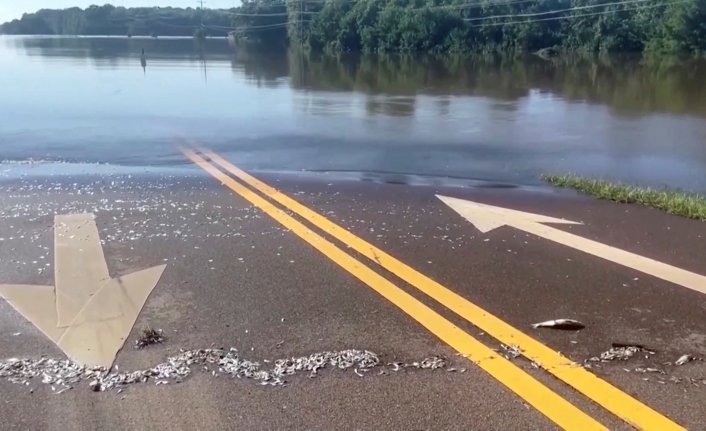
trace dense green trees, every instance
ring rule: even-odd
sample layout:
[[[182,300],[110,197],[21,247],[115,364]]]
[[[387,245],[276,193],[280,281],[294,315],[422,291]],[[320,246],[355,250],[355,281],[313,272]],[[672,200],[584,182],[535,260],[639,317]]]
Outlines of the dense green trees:
[[[225,36],[232,23],[232,15],[227,11],[189,8],[185,9],[165,7],[145,8],[128,8],[106,5],[102,6],[92,6],[84,10],[77,8],[58,10],[43,9],[31,14],[25,14],[22,19],[3,24],[0,28],[0,33],[13,34],[91,35],[145,35],[190,36],[199,29],[202,20],[210,25],[206,30],[208,34]]]
[[[648,52],[697,54],[706,52],[706,0],[630,0],[619,4],[614,0],[483,0],[471,2],[464,0],[326,0],[322,2],[311,2],[318,12],[308,27],[308,32],[302,41],[316,48],[335,51],[360,51],[377,52],[396,51],[455,52],[504,51],[533,51],[550,46],[590,52]]]
[[[264,46],[280,48],[288,46],[288,20],[289,18],[286,6],[281,0],[242,0],[240,7],[233,11],[233,34],[236,39],[243,42],[259,44]]]
[[[706,53],[706,0],[244,0],[239,8],[223,11],[173,8],[143,8],[127,9],[108,5],[86,9],[42,10],[1,26],[1,32],[20,34],[127,34],[192,35],[195,29],[213,35],[225,35],[232,29],[235,39],[279,48],[290,43],[331,52],[508,52],[535,51],[547,47],[588,53],[639,52],[654,54],[684,54],[697,55]],[[202,19],[206,26],[200,27]]]

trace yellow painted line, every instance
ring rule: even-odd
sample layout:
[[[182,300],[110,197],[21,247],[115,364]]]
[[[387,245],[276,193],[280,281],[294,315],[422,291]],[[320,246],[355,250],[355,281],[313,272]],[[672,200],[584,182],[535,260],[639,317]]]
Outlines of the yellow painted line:
[[[466,357],[518,395],[556,424],[564,429],[580,431],[608,429],[532,377],[527,373],[465,332],[418,300],[351,256],[335,245],[243,185],[233,179],[192,151],[182,150],[187,157],[230,189],[259,208],[308,243],[342,268],[387,299],[447,344]]]
[[[208,150],[201,150],[206,156],[235,176],[326,232],[418,289],[504,344],[518,346],[526,358],[538,364],[544,369],[637,429],[661,431],[681,430],[685,429],[665,416],[595,375],[569,359],[425,275],[317,213],[270,186],[253,177],[218,155]]]

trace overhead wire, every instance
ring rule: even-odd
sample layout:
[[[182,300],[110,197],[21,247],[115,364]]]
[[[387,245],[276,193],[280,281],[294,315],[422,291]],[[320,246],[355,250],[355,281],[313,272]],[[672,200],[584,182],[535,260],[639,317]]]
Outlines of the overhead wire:
[[[529,17],[549,15],[553,14],[573,11],[578,10],[583,10],[609,6],[628,4],[647,2],[652,0],[621,0],[623,1],[580,6],[569,8],[547,11],[531,13],[498,15],[463,19],[466,21],[475,21],[495,19],[506,18],[512,18]]]
[[[292,23],[284,23],[280,25],[273,25],[269,27],[267,26],[261,26],[259,27],[257,26],[245,28],[243,31],[261,30],[265,29],[281,27],[287,27],[287,26]],[[311,23],[311,21],[299,21],[298,23],[302,24]]]
[[[228,14],[231,16],[254,17],[269,17],[284,16],[288,16],[292,13],[303,15],[315,15],[320,12],[300,11],[296,11],[277,13],[232,13]]]
[[[470,25],[470,27],[475,28],[510,25],[521,24],[530,24],[540,22],[568,19],[573,19],[582,17],[606,15],[621,12],[652,9],[673,4],[685,3],[691,0],[678,0],[674,1],[656,4],[616,10],[594,12],[590,13],[565,15],[560,17],[554,17],[530,20],[508,21],[492,23],[487,23]]]
[[[627,5],[628,4],[642,3],[655,0],[621,0],[621,1],[579,6],[561,9],[531,13],[497,15],[468,18],[463,19],[467,22],[481,22],[495,19],[543,16],[580,10],[584,10],[602,7]],[[414,11],[445,9],[470,9],[479,7],[494,6],[500,6],[533,2],[539,2],[542,0],[501,0],[497,1],[490,0],[467,3],[456,5],[443,5],[404,9]],[[543,19],[515,21],[511,22],[493,23],[488,25],[499,25],[529,22],[539,22],[578,17],[595,16],[624,11],[630,11],[647,9],[651,9],[672,4],[683,3],[690,0],[676,0],[678,1],[667,2],[651,5],[639,7],[596,12],[592,13],[567,15]],[[329,0],[306,0],[306,2],[319,2],[323,3]],[[356,3],[361,0],[337,0],[345,2]],[[473,27],[483,26],[487,24],[477,25],[470,25]]]
[[[517,18],[527,18],[592,9],[600,7],[619,6],[647,2],[656,0],[622,0],[612,2],[586,5],[540,12],[483,16],[482,17],[464,18],[465,22],[472,23],[469,27],[476,28],[484,27],[534,23],[584,17],[605,15],[614,13],[650,9],[675,4],[684,3],[691,0],[679,0],[643,6],[602,11],[589,13],[573,14],[537,19],[517,20]],[[407,9],[413,11],[445,9],[468,9],[489,6],[500,6],[533,2],[537,2],[541,0],[489,0],[453,5],[439,5]],[[295,10],[286,12],[278,13],[245,13],[233,12],[228,15],[236,17],[282,17],[296,15],[301,19],[293,21],[300,23],[310,23],[314,20],[303,20],[301,16],[315,17],[322,12]],[[243,31],[262,30],[289,26],[293,22],[288,20],[284,22],[251,26],[236,26],[204,25],[205,28],[220,30]],[[324,3],[329,0],[293,0],[274,6],[287,6],[287,3],[299,3],[303,1],[307,3]],[[194,27],[194,25],[183,25],[160,22],[162,25],[181,28]],[[515,19],[514,21],[486,22],[505,18]],[[352,3],[356,3],[361,0],[337,0]]]
[[[472,22],[506,18],[513,18],[542,16],[579,10],[584,10],[603,7],[647,2],[655,0],[622,0],[620,1],[590,5],[577,6],[569,8],[530,13],[497,15],[468,18],[464,18],[465,21]],[[445,5],[429,6],[414,8],[406,8],[405,11],[419,11],[449,9],[470,9],[482,7],[499,6],[537,2],[542,0],[488,0],[452,5]],[[293,14],[316,16],[320,14],[320,11],[306,11],[294,10],[289,12],[275,13],[231,13],[230,16],[257,17],[291,16]],[[294,0],[290,3],[324,3],[330,0]],[[357,3],[361,0],[337,0],[348,3]]]

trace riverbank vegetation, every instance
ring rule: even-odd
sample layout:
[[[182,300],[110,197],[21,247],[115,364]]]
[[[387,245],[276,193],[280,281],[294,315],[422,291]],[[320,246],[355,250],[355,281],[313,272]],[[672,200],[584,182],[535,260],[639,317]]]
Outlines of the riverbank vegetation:
[[[292,43],[318,50],[334,52],[434,52],[438,53],[517,52],[539,52],[550,57],[561,52],[675,54],[702,55],[706,52],[706,0],[473,0],[322,0],[243,0],[240,7],[228,10],[157,8],[128,9],[110,6],[93,6],[85,10],[74,8],[61,11],[42,10],[1,26],[0,32],[14,34],[128,34],[191,35],[199,28],[211,35],[223,35],[229,32],[238,40],[260,43],[265,47]]]
[[[598,198],[623,203],[634,203],[662,210],[668,213],[694,219],[706,221],[706,196],[678,191],[652,189],[595,179],[591,179],[573,175],[542,175],[542,179],[555,186],[574,189]]]
[[[488,0],[470,3],[466,1],[404,0],[360,0],[355,2],[339,1],[325,1],[310,24],[310,32],[303,41],[317,47],[339,51],[410,51],[455,52],[499,51],[509,52],[528,51],[533,52],[550,46],[549,54],[562,50],[602,53],[614,52],[701,53],[706,51],[706,3],[700,0],[675,3],[667,1],[638,0],[624,1],[567,0],[505,1]]]
[[[201,28],[201,22],[209,23],[209,34],[214,35],[225,36],[232,23],[232,17],[224,11],[207,9],[160,7],[146,7],[134,8],[116,7],[108,4],[103,6],[91,6],[85,9],[75,7],[67,9],[43,9],[33,13],[23,15],[21,19],[11,21],[0,26],[0,33],[9,34],[70,35],[150,36],[194,36]]]

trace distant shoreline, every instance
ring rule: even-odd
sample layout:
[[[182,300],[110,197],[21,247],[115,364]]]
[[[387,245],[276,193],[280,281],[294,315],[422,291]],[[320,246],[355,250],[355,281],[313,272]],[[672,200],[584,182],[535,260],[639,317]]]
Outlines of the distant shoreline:
[[[351,52],[382,53],[429,53],[480,54],[529,52],[549,58],[568,53],[605,54],[629,52],[652,56],[706,56],[706,9],[700,6],[701,0],[682,0],[671,2],[652,2],[648,0],[633,0],[622,2],[577,4],[572,0],[557,0],[553,2],[483,2],[459,4],[453,0],[402,0],[393,3],[362,0],[339,2],[331,0],[302,0],[298,3],[282,3],[269,0],[254,0],[231,9],[153,7],[133,8],[117,7],[110,5],[63,9],[43,9],[1,25],[0,34],[46,35],[188,37],[232,37],[234,43],[256,44],[264,48],[295,46],[318,52],[342,53]]]

